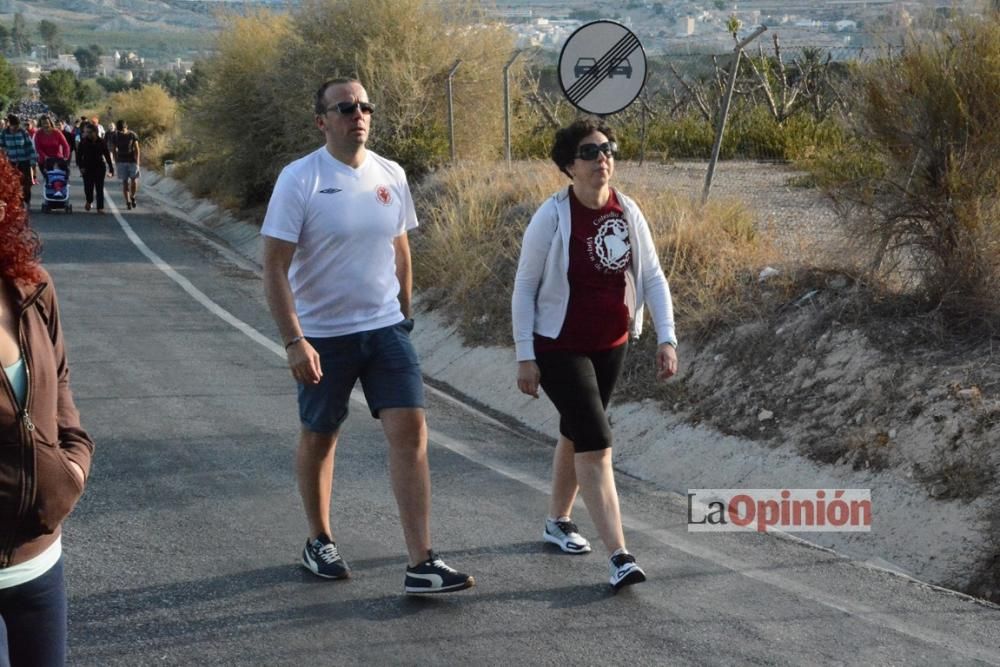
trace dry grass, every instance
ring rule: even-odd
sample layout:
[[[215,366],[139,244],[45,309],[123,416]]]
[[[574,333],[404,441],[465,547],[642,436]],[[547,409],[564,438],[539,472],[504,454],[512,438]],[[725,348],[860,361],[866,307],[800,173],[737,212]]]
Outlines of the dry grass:
[[[429,291],[431,306],[444,306],[454,315],[469,343],[510,344],[510,300],[523,231],[534,212],[546,197],[567,184],[567,180],[547,161],[518,162],[511,171],[501,164],[469,163],[440,171],[422,182],[415,195],[423,227],[414,239],[415,274],[419,290]],[[721,323],[733,323],[754,315],[754,298],[747,298],[747,290],[756,291],[756,275],[762,266],[777,259],[775,247],[755,230],[750,216],[741,205],[730,202],[715,202],[704,208],[646,182],[615,181],[615,186],[638,201],[650,225],[673,295],[679,332],[682,337],[698,337]]]

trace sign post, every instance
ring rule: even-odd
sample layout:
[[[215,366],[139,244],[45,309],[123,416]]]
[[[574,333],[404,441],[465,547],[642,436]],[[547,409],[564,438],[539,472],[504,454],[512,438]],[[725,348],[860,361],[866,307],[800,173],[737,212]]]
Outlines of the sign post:
[[[645,53],[637,37],[627,27],[612,21],[600,20],[583,25],[568,38],[560,54],[558,68],[560,84],[564,94],[571,104],[584,112],[604,117],[619,112],[629,106],[639,95],[645,83],[647,71],[647,63]]]

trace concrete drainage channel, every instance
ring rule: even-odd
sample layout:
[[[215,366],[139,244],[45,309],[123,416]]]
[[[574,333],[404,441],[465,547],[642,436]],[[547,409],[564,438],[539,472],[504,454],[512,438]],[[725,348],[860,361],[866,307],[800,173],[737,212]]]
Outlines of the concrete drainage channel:
[[[872,567],[924,581],[946,582],[955,587],[963,586],[978,565],[978,556],[986,547],[986,537],[977,525],[988,501],[980,499],[971,503],[933,501],[920,487],[889,472],[877,473],[857,472],[842,466],[821,466],[797,454],[791,446],[772,447],[686,423],[684,415],[667,412],[650,400],[612,405],[616,469],[683,497],[690,488],[872,488],[874,530],[869,533],[810,533],[810,544],[831,550]],[[454,324],[444,321],[437,312],[422,312],[413,337],[430,389],[468,410],[502,425],[555,440],[559,420],[549,401],[522,396],[514,385],[514,359],[510,348],[466,348]],[[147,170],[142,187],[167,213],[191,226],[232,262],[259,275],[260,236],[257,225],[241,220],[211,202],[193,197],[178,180]],[[682,340],[680,355],[682,363],[687,354]],[[462,399],[468,399],[484,408],[479,410]]]

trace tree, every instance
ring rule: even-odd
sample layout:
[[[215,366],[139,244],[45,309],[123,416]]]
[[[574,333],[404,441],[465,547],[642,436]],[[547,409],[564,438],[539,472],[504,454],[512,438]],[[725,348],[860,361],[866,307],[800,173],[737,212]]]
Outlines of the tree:
[[[13,49],[16,55],[20,56],[30,52],[32,39],[32,34],[22,13],[16,13],[14,16],[13,26],[11,30],[11,40]]]
[[[203,90],[207,76],[205,66],[202,62],[198,61],[192,65],[191,69],[181,80],[178,92],[178,98],[184,100],[198,94]]]
[[[11,38],[9,29],[0,23],[0,53],[6,54],[9,50],[11,46]]]
[[[81,102],[82,91],[79,83],[72,71],[64,69],[57,69],[47,75],[43,75],[38,82],[39,94],[41,101],[48,105],[52,112],[60,117],[74,117],[77,108]]]
[[[152,73],[149,77],[149,83],[157,84],[161,86],[173,97],[179,97],[180,87],[181,82],[176,73],[171,71],[157,70]]]
[[[90,48],[80,47],[75,50],[73,54],[81,69],[81,74],[88,76],[93,76],[100,62],[99,56]]]
[[[58,55],[62,40],[59,27],[53,22],[43,19],[38,23],[38,31],[41,38],[46,47],[48,58]]]
[[[78,99],[80,104],[84,106],[93,106],[105,97],[106,93],[104,89],[93,79],[89,79],[79,82],[78,91]]]
[[[15,98],[20,85],[14,68],[0,55],[0,108],[6,108],[11,101]]]
[[[131,87],[129,83],[120,78],[97,77],[96,82],[101,87],[108,93],[115,93],[127,90]]]

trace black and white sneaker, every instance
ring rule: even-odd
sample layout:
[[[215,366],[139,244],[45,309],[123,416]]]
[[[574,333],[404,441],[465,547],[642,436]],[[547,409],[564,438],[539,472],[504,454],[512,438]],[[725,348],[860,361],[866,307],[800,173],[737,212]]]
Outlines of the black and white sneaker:
[[[610,584],[616,591],[624,587],[645,581],[646,577],[643,571],[636,563],[634,556],[628,553],[620,553],[611,557],[609,562],[610,578]]]
[[[585,554],[591,552],[591,546],[588,540],[580,535],[578,528],[575,523],[569,520],[553,520],[546,518],[543,536],[544,541],[558,545],[563,552],[574,554]]]
[[[350,576],[350,569],[340,554],[335,543],[326,534],[321,534],[315,539],[307,542],[302,554],[302,562],[303,566],[319,577],[334,579],[342,579]]]
[[[420,594],[443,593],[457,591],[469,588],[475,585],[475,581],[473,577],[457,571],[445,564],[443,560],[432,551],[429,551],[427,560],[412,567],[407,567],[404,585],[405,593],[410,594]]]

